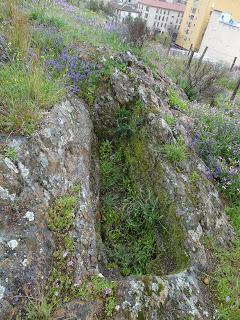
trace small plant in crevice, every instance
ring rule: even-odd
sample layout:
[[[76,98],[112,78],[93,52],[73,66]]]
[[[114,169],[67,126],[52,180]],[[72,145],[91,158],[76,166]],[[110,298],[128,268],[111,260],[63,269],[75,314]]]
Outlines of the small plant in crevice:
[[[174,127],[176,123],[176,118],[172,115],[170,115],[166,113],[163,117],[166,122],[170,127]]]
[[[183,101],[173,90],[169,90],[168,93],[168,102],[170,106],[170,107],[178,109],[183,112],[186,112],[188,110],[188,106],[186,102]]]
[[[4,149],[4,155],[8,158],[13,161],[16,161],[18,156],[17,153],[16,149],[13,147],[8,147]]]
[[[183,162],[187,159],[187,150],[186,146],[182,143],[176,142],[178,143],[172,144],[167,144],[163,147],[163,151],[165,156],[167,160],[175,164]]]

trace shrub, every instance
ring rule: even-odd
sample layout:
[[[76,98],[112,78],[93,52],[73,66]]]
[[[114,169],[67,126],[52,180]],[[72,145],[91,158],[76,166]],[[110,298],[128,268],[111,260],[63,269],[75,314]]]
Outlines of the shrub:
[[[109,4],[105,5],[103,1],[95,0],[89,0],[87,3],[87,8],[92,11],[96,12],[101,11],[105,13],[107,15],[111,15],[112,17],[113,13],[113,12],[110,5]]]
[[[142,47],[145,41],[149,36],[150,35],[150,31],[147,27],[146,21],[139,17],[134,19],[130,17],[125,20],[125,24],[127,28],[126,37],[127,42],[136,46],[141,47]]]

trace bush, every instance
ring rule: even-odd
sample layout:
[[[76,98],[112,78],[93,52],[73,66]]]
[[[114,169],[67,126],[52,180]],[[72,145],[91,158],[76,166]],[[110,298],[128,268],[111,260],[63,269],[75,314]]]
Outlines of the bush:
[[[87,8],[92,11],[97,12],[101,11],[105,13],[107,15],[113,16],[113,12],[110,5],[105,5],[103,1],[93,0],[89,0],[87,3]]]
[[[134,19],[130,17],[125,20],[125,24],[127,28],[127,34],[126,38],[127,42],[136,46],[141,47],[142,47],[145,41],[149,36],[150,35],[150,31],[147,27],[146,21],[139,17]]]

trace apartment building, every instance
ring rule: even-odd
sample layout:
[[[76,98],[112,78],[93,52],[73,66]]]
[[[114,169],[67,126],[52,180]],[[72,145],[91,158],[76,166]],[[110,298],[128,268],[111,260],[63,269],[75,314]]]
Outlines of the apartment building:
[[[184,11],[185,9],[185,5],[178,3],[171,3],[158,0],[139,0],[138,5],[138,11],[140,12],[140,16],[146,21],[148,27],[153,30],[157,30],[164,33],[168,31],[170,28],[178,32],[183,16]]]
[[[188,0],[180,28],[179,29],[178,36],[176,42],[179,46],[183,48],[188,49],[192,46],[195,51],[198,51],[201,45],[202,40],[208,24],[212,10],[217,10],[221,12],[226,12],[230,13],[233,17],[233,19],[240,20],[240,0]]]
[[[199,51],[201,54],[207,46],[208,48],[206,54],[207,57],[214,61],[219,62],[223,62],[231,65],[235,57],[237,57],[236,66],[240,66],[240,22],[234,20],[230,14],[221,12],[216,10],[213,10],[205,33]]]

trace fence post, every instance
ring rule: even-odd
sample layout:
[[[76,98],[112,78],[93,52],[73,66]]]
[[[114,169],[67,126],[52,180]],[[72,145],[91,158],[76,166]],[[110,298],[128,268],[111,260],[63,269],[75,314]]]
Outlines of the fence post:
[[[190,54],[192,50],[193,44],[191,44],[188,52],[188,56]]]
[[[234,57],[234,59],[230,69],[230,73],[232,71],[236,62],[237,58],[238,57]]]
[[[234,101],[235,98],[240,87],[240,77],[235,88],[230,99],[230,101]]]
[[[187,66],[188,70],[190,66],[195,52],[194,53],[194,49],[193,52],[192,50],[190,56],[188,60]]]
[[[207,50],[208,50],[208,46],[206,46],[199,60],[199,64],[200,66],[205,55]]]
[[[164,40],[163,46],[165,46],[166,41],[167,39],[167,35]]]

